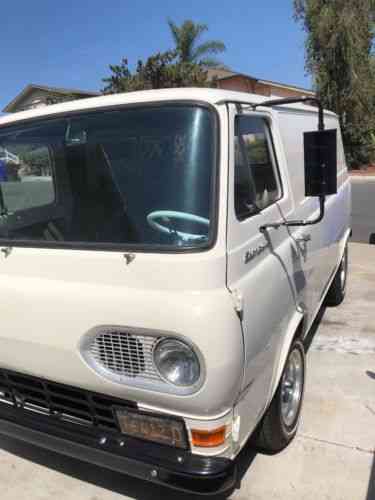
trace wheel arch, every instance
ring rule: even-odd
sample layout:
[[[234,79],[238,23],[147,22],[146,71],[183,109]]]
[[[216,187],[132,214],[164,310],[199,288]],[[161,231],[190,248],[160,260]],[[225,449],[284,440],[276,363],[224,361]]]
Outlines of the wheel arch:
[[[351,228],[347,228],[347,229],[344,234],[344,237],[340,240],[339,247],[339,265],[343,257],[345,249],[349,242],[349,238],[351,237],[352,233],[352,232]]]
[[[287,358],[288,354],[293,343],[297,339],[302,340],[305,328],[305,316],[303,312],[296,310],[291,319],[281,345],[278,358],[275,363],[275,367],[267,406],[269,405],[277,389]]]

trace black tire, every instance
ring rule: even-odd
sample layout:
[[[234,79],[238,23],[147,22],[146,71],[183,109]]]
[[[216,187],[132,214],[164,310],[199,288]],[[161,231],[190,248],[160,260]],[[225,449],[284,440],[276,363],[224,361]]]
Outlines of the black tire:
[[[297,340],[293,343],[288,355],[278,388],[268,409],[261,421],[253,437],[253,442],[258,449],[266,453],[273,454],[283,450],[292,440],[295,436],[297,432],[304,395],[305,369],[305,354],[304,347],[301,341]],[[283,400],[283,381],[288,367],[288,363],[295,351],[297,352],[301,363],[302,372],[301,389],[298,405],[296,405],[296,412],[291,422],[286,423],[282,410]]]
[[[347,281],[348,271],[348,245],[346,245],[343,257],[334,279],[330,287],[325,300],[325,304],[330,307],[335,307],[341,304],[345,298]]]

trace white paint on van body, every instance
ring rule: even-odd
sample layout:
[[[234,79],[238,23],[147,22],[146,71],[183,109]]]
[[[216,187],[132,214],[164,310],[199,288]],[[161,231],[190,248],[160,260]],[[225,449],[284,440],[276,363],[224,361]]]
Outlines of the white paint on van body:
[[[309,227],[271,229],[265,234],[258,231],[261,225],[285,219],[315,218],[319,212],[317,199],[304,197],[303,132],[317,129],[317,109],[302,105],[258,109],[257,114],[266,118],[271,128],[283,190],[283,198],[256,215],[239,223],[234,212],[234,118],[237,112],[236,105],[224,101],[262,102],[262,96],[210,89],[169,89],[87,99],[16,114],[0,119],[0,126],[64,113],[144,103],[179,101],[195,101],[207,103],[217,109],[220,127],[218,228],[216,244],[208,251],[180,254],[138,253],[130,265],[126,265],[123,252],[58,249],[14,248],[9,256],[0,255],[0,366],[98,392],[137,401],[140,406],[184,417],[189,428],[198,423],[212,429],[228,415],[240,416],[239,443],[215,450],[192,450],[198,453],[207,453],[234,457],[265,411],[277,386],[283,364],[293,338],[302,320],[305,334],[317,312],[340,260],[349,229],[350,191],[341,140],[338,144],[338,194],[327,198],[325,217],[321,223]],[[204,359],[206,377],[203,385],[195,394],[180,396],[138,388],[129,383],[125,386],[105,379],[86,365],[79,354],[78,346],[84,333],[99,325],[113,325],[163,331],[185,337],[198,347]],[[335,114],[326,113],[327,128],[340,128]],[[242,322],[238,316],[231,293],[236,293],[242,308]],[[310,241],[301,241],[306,235]]]

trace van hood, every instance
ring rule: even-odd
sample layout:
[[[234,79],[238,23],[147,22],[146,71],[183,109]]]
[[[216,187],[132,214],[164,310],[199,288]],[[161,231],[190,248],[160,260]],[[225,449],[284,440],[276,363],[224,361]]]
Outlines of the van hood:
[[[130,256],[119,252],[107,252],[26,248],[17,247],[0,255],[0,285],[1,291],[0,312],[1,323],[0,336],[0,367],[6,368],[93,391],[131,400],[144,405],[152,405],[173,413],[208,418],[221,414],[232,407],[241,385],[243,364],[243,353],[241,327],[229,293],[225,286],[226,259],[224,254],[213,251],[182,254],[154,254],[138,253]],[[123,384],[110,380],[90,367],[81,356],[80,345],[87,332],[108,325],[114,325],[119,327],[164,332],[168,335],[185,337],[201,351],[206,377],[199,391],[187,396],[180,396],[137,387],[132,383]]]

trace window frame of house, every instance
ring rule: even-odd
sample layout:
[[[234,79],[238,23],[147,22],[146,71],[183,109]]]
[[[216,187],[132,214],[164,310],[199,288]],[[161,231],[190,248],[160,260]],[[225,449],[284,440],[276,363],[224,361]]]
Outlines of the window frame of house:
[[[239,113],[234,116],[234,135],[233,139],[234,155],[234,166],[233,189],[234,195],[233,199],[234,205],[234,212],[237,220],[240,222],[246,221],[256,215],[261,213],[282,199],[284,192],[280,169],[275,147],[270,118],[265,115],[255,115]],[[247,166],[249,171],[249,195],[252,190],[256,194],[256,185],[252,172],[252,168],[247,154],[244,148],[243,139],[239,140],[240,134],[236,134],[239,129],[239,120],[259,120],[263,122],[268,153],[277,189],[277,197],[265,206],[260,208],[255,202],[254,205],[254,210],[249,209],[247,213],[239,214],[236,208],[236,137],[238,141],[243,143],[239,145],[239,153]],[[251,187],[250,183],[254,184]],[[242,136],[246,134],[241,134]]]

